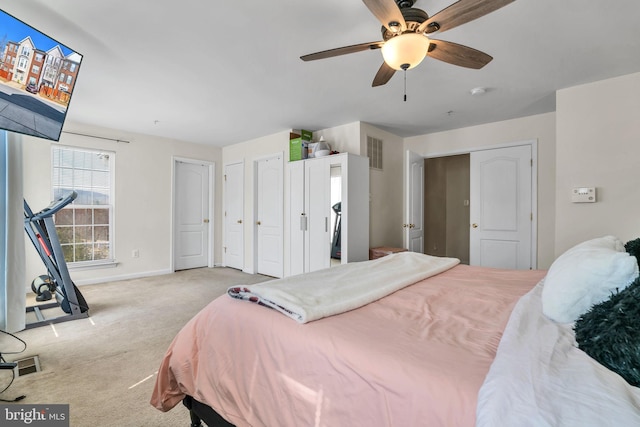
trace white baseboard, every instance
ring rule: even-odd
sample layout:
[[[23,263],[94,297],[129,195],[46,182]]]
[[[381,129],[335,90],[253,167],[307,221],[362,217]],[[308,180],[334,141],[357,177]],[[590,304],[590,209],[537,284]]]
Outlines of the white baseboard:
[[[86,285],[96,284],[115,281],[127,280],[161,275],[170,274],[174,272],[170,269],[151,271],[129,274],[118,275],[103,277],[92,279],[74,280],[74,283],[79,286]]]

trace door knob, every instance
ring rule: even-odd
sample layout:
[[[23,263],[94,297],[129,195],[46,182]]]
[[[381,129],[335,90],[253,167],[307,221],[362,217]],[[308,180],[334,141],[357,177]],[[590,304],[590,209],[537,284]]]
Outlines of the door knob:
[[[477,228],[478,226],[478,224],[477,223],[473,223],[472,226],[472,228]]]
[[[209,223],[210,222],[209,219],[204,219],[203,222],[205,223]]]
[[[261,225],[261,221],[257,221],[256,224],[257,225]]]
[[[237,220],[238,225],[239,224],[243,223],[242,222],[241,218],[240,220]]]

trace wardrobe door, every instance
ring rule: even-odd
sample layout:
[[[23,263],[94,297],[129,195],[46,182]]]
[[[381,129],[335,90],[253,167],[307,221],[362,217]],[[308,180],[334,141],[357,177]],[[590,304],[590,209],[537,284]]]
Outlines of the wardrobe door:
[[[289,243],[290,263],[289,267],[290,275],[295,275],[305,273],[305,238],[307,226],[305,207],[305,163],[302,161],[290,162],[288,166],[289,180],[289,234],[290,238]]]
[[[307,226],[305,260],[305,271],[310,272],[330,267],[331,234],[330,229],[330,164],[325,158],[305,161],[305,210],[307,217]]]

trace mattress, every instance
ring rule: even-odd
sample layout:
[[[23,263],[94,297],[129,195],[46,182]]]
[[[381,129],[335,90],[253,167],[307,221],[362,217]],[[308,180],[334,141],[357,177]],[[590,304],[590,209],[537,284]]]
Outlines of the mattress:
[[[212,302],[189,322],[175,338],[166,353],[159,370],[151,402],[159,410],[168,411],[188,395],[209,406],[235,426],[328,426],[351,425],[399,426],[407,425],[452,426],[473,426],[476,421],[477,396],[494,358],[504,329],[514,305],[541,280],[546,272],[534,270],[516,271],[457,265],[451,269],[406,287],[363,307],[303,324],[298,323],[275,310],[223,295]]]

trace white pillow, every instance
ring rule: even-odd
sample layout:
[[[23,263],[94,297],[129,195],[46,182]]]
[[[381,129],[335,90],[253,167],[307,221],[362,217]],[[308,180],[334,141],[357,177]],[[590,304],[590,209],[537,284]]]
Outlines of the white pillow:
[[[625,252],[624,245],[620,240],[613,236],[606,236],[581,243],[568,250],[555,260],[549,270],[545,279],[542,294],[542,308],[545,315],[556,322],[565,323],[573,322],[586,312],[594,305],[608,299],[614,293],[625,288],[638,277],[639,269],[636,258]]]

